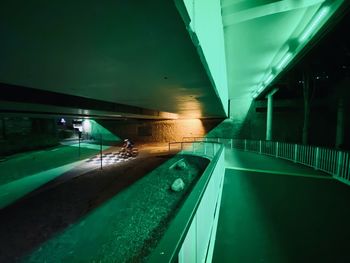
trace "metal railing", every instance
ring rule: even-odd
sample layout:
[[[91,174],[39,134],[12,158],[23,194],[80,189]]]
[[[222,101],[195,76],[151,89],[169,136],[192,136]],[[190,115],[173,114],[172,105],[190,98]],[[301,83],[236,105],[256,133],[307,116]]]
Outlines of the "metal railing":
[[[217,152],[221,145],[221,143],[214,142],[194,141],[182,141],[180,142],[169,142],[168,145],[168,150],[169,152],[173,152],[175,151],[181,153],[193,154],[212,158],[213,157],[215,156]]]
[[[184,141],[191,139],[195,141],[212,141],[224,143],[226,147],[238,149],[276,157],[288,160],[305,165],[324,172],[328,173],[338,180],[350,185],[350,153],[348,152],[328,148],[306,145],[295,144],[282,142],[258,140],[237,139],[233,139],[213,137],[184,137]]]
[[[277,157],[281,158],[312,167],[315,169],[323,171],[344,182],[349,184],[350,180],[350,168],[349,164],[350,158],[349,153],[342,151],[320,147],[305,145],[293,144],[281,142],[268,141],[240,140],[232,139],[231,148],[239,149]]]
[[[232,139],[230,138],[212,137],[201,137],[197,136],[195,137],[183,137],[182,140],[184,142],[192,142],[190,141],[199,142],[213,142],[224,143]]]
[[[350,185],[350,157],[349,153],[341,151],[319,147],[270,141],[237,139],[210,137],[185,137],[183,142],[175,142],[169,143],[169,151],[179,151],[179,153],[200,155],[208,157],[212,160],[199,180],[194,187],[168,228],[160,242],[149,258],[149,262],[211,262],[214,246],[223,185],[224,171],[225,171],[223,146],[229,149],[237,149],[281,158],[312,167],[318,170],[323,171],[331,175],[335,178],[349,185]]]
[[[214,246],[222,193],[224,173],[225,172],[224,161],[224,145],[213,142],[178,142],[170,144],[169,148],[182,147],[181,153],[187,154],[202,155],[210,157],[211,161],[203,173],[200,177],[167,229],[161,240],[148,259],[149,262],[211,262]]]

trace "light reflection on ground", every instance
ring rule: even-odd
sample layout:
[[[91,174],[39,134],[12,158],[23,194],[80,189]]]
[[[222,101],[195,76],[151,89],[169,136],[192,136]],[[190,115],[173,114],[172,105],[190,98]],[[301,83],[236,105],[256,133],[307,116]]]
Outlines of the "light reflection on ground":
[[[102,166],[114,164],[116,163],[123,162],[137,158],[135,157],[126,157],[124,158],[119,156],[119,152],[108,152],[110,153],[106,153],[102,154]],[[101,156],[97,155],[93,157],[92,157],[85,162],[92,164],[93,165],[100,165],[101,163]]]

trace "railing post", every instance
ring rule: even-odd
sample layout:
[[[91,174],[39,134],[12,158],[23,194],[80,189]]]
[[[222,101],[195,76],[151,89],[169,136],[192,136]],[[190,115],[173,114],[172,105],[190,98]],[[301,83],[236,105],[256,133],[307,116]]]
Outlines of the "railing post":
[[[244,143],[244,151],[248,150],[247,149],[247,140],[245,138]]]
[[[262,151],[262,142],[263,141],[259,140],[259,152],[261,155]]]
[[[316,147],[315,162],[315,169],[318,170],[319,166],[319,147]]]
[[[296,164],[297,160],[298,146],[296,143],[294,146],[294,161]]]
[[[278,157],[279,144],[280,143],[276,142],[276,157]]]
[[[337,172],[336,176],[341,177],[341,169],[343,158],[343,152],[339,151],[338,154],[337,168]]]
[[[78,142],[79,144],[79,148],[78,146],[79,151],[78,149],[79,155],[79,159],[81,155],[81,154],[80,139],[81,141],[81,132],[79,132]]]
[[[102,148],[102,134],[100,134],[100,169],[102,170],[103,163]]]
[[[170,141],[168,144],[168,152],[170,152]]]
[[[231,150],[233,147],[233,137],[231,140]]]

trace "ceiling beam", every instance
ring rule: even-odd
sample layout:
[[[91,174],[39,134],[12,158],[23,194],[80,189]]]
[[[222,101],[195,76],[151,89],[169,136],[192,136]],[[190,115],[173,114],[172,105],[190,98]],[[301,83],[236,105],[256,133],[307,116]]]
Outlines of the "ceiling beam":
[[[235,24],[254,19],[278,13],[286,12],[297,9],[304,8],[318,4],[323,2],[326,0],[303,0],[299,1],[291,0],[277,1],[266,0],[262,1],[257,1],[254,5],[250,4],[250,5],[234,4],[228,5],[222,8],[223,23],[224,27],[228,27]]]

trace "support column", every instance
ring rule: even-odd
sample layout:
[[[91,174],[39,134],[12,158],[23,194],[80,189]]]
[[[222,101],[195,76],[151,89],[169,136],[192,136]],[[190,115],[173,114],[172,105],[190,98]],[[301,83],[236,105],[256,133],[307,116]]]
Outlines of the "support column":
[[[336,138],[336,148],[341,148],[344,142],[344,102],[343,98],[339,98],[338,100],[337,115],[337,119]]]
[[[266,140],[272,140],[273,132],[273,96],[278,90],[277,88],[273,90],[266,96],[267,100],[267,114],[266,131]]]
[[[6,126],[5,117],[1,118],[1,125],[0,134],[1,132],[0,136],[0,139],[6,139]]]

